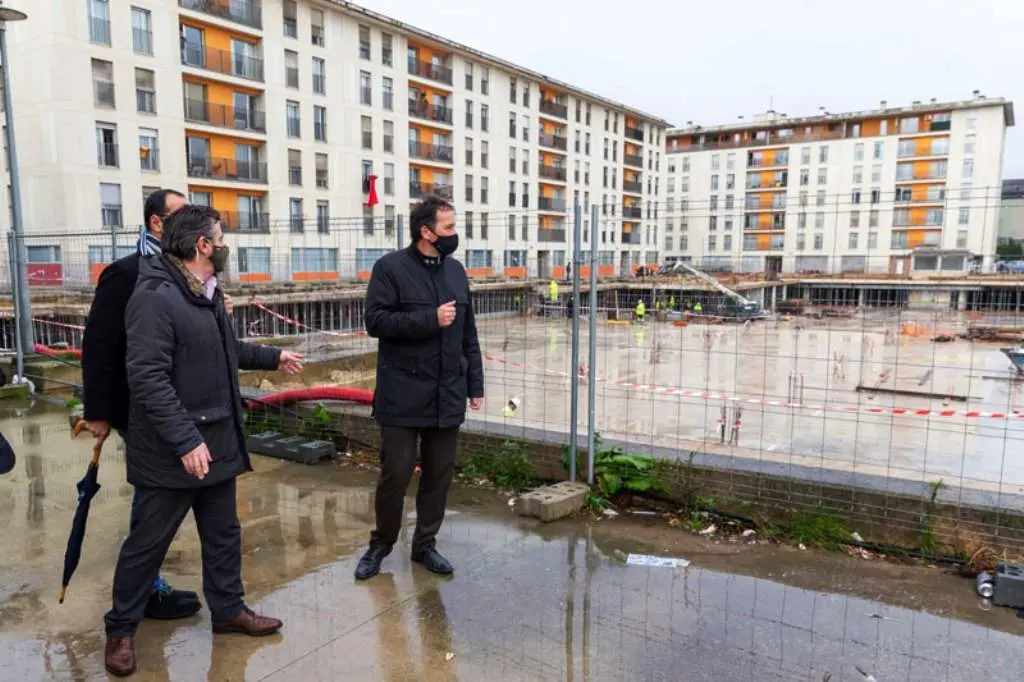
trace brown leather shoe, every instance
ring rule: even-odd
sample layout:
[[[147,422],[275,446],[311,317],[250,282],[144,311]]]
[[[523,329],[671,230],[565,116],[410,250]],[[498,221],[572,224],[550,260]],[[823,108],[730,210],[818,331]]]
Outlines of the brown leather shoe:
[[[108,636],[105,651],[105,668],[112,675],[118,677],[125,677],[133,674],[136,670],[136,660],[133,637],[129,636]]]
[[[212,628],[214,633],[219,634],[239,633],[251,636],[266,636],[276,633],[283,625],[281,620],[260,615],[255,613],[245,605],[242,611],[236,618],[229,621],[214,622]]]

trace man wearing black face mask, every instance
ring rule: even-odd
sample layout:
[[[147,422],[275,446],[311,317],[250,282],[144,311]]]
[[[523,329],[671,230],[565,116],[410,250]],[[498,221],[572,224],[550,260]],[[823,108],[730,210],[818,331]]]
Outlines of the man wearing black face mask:
[[[403,501],[419,455],[422,471],[416,498],[416,526],[410,557],[430,571],[444,575],[453,573],[453,566],[436,550],[435,539],[444,519],[447,496],[453,477],[458,430],[465,418],[467,402],[472,410],[482,409],[484,392],[482,361],[468,282],[463,265],[451,256],[459,246],[453,206],[440,198],[428,197],[412,208],[410,219],[412,243],[405,249],[387,254],[375,263],[367,290],[365,320],[368,335],[379,339],[377,379],[373,410],[381,429],[381,472],[375,498],[376,528],[371,535],[370,546],[359,562],[354,576],[361,581],[375,576],[398,538],[403,518]]]
[[[130,675],[136,668],[134,633],[144,614],[152,583],[177,530],[189,509],[193,512],[201,541],[203,590],[212,617],[214,633],[239,633],[255,636],[271,634],[281,628],[281,621],[255,614],[243,601],[240,528],[236,507],[236,476],[252,469],[245,447],[238,369],[299,371],[302,358],[299,354],[237,341],[215,276],[226,268],[228,253],[217,211],[205,206],[183,206],[167,218],[161,243],[162,254],[140,261],[138,280],[125,314],[128,380],[131,399],[126,441],[128,480],[136,489],[137,501],[129,533],[121,548],[114,577],[112,609],[106,614],[106,669],[116,676]]]

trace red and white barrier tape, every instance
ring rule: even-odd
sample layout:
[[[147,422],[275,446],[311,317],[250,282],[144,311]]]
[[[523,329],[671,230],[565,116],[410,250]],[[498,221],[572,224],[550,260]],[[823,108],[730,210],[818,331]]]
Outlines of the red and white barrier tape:
[[[743,404],[802,409],[806,410],[851,413],[886,414],[895,416],[938,417],[946,418],[957,417],[972,419],[1024,420],[1024,411],[1000,412],[991,412],[976,410],[963,411],[902,408],[866,407],[851,405],[826,405],[803,404],[722,393],[691,390],[681,388],[629,382],[624,380],[614,380],[598,377],[598,381],[615,386],[659,394],[713,400],[725,400]],[[513,362],[485,354],[484,359],[489,362],[563,378],[569,378],[569,374]]]
[[[342,332],[323,330],[319,330],[299,321],[281,314],[267,307],[257,300],[251,300],[250,304],[275,318],[311,333],[319,333],[341,338],[348,338],[366,336],[366,332],[362,330],[355,332]]]
[[[33,322],[40,324],[62,328],[71,329],[79,331],[84,331],[86,326],[58,322],[40,318],[32,318]]]

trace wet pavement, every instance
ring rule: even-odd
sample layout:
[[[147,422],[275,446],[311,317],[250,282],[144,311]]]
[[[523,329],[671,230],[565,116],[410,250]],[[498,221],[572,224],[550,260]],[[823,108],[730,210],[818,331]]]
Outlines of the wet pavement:
[[[1024,622],[1006,609],[981,610],[971,583],[940,571],[767,545],[717,544],[645,518],[623,517],[588,523],[572,520],[545,526],[513,517],[505,498],[489,491],[457,487],[439,545],[458,567],[454,579],[433,577],[407,559],[411,519],[383,574],[361,585],[351,575],[372,523],[373,472],[330,464],[309,467],[256,457],[257,471],[240,479],[239,506],[244,538],[244,573],[251,605],[285,620],[283,633],[264,639],[211,635],[208,611],[182,622],[144,622],[138,636],[139,680],[526,680],[865,680],[857,667],[879,680],[1012,680],[1024,669]],[[88,460],[90,439],[69,440],[63,410],[34,410],[26,417],[0,406],[0,428],[20,454],[18,468],[0,480],[0,515],[6,532],[0,558],[0,680],[104,680],[102,616],[109,603],[110,580],[117,549],[126,532],[130,491],[123,481],[123,454],[112,441],[102,456],[101,492],[94,503],[83,560],[64,605],[57,604],[62,556],[74,503],[73,486]],[[164,573],[176,586],[199,590],[201,572],[194,522],[187,520],[169,554]],[[626,565],[622,557],[631,552],[688,558],[690,567],[673,569]]]
[[[1024,382],[1006,382],[1010,365],[996,344],[963,342],[933,343],[932,337],[962,328],[967,320],[940,313],[873,311],[861,318],[754,322],[750,325],[680,326],[650,321],[645,327],[599,322],[597,342],[596,424],[604,439],[626,441],[660,455],[693,451],[719,455],[719,465],[892,491],[915,490],[942,479],[941,499],[1024,510],[1024,460],[1013,455],[1024,446],[1024,418],[1000,419],[964,415],[969,411],[996,413],[1024,412]],[[570,419],[571,327],[566,319],[520,318],[488,321],[481,325],[482,346],[491,359],[485,365],[489,404],[483,420],[510,433],[517,428],[566,433]],[[954,400],[857,392],[858,384],[954,396]],[[733,425],[739,417],[740,427],[735,442],[722,442],[721,421]],[[587,428],[586,385],[581,387],[579,418],[581,431]],[[514,417],[502,416],[501,407],[514,396],[522,402]],[[582,321],[580,362],[587,363],[588,325]],[[932,411],[928,414],[893,414],[898,409]],[[795,376],[799,388],[790,391],[790,377]]]

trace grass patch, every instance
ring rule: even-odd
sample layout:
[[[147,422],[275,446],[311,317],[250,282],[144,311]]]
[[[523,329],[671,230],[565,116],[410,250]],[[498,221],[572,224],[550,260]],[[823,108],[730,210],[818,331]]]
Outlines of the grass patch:
[[[807,546],[824,548],[834,550],[838,549],[849,542],[851,536],[846,520],[831,515],[820,513],[805,513],[794,516],[788,526],[786,534],[793,542]]]
[[[519,441],[505,440],[498,447],[481,450],[465,456],[460,462],[459,472],[469,478],[479,479],[484,478],[503,488],[522,490],[536,487],[541,483],[526,453],[525,445]]]

